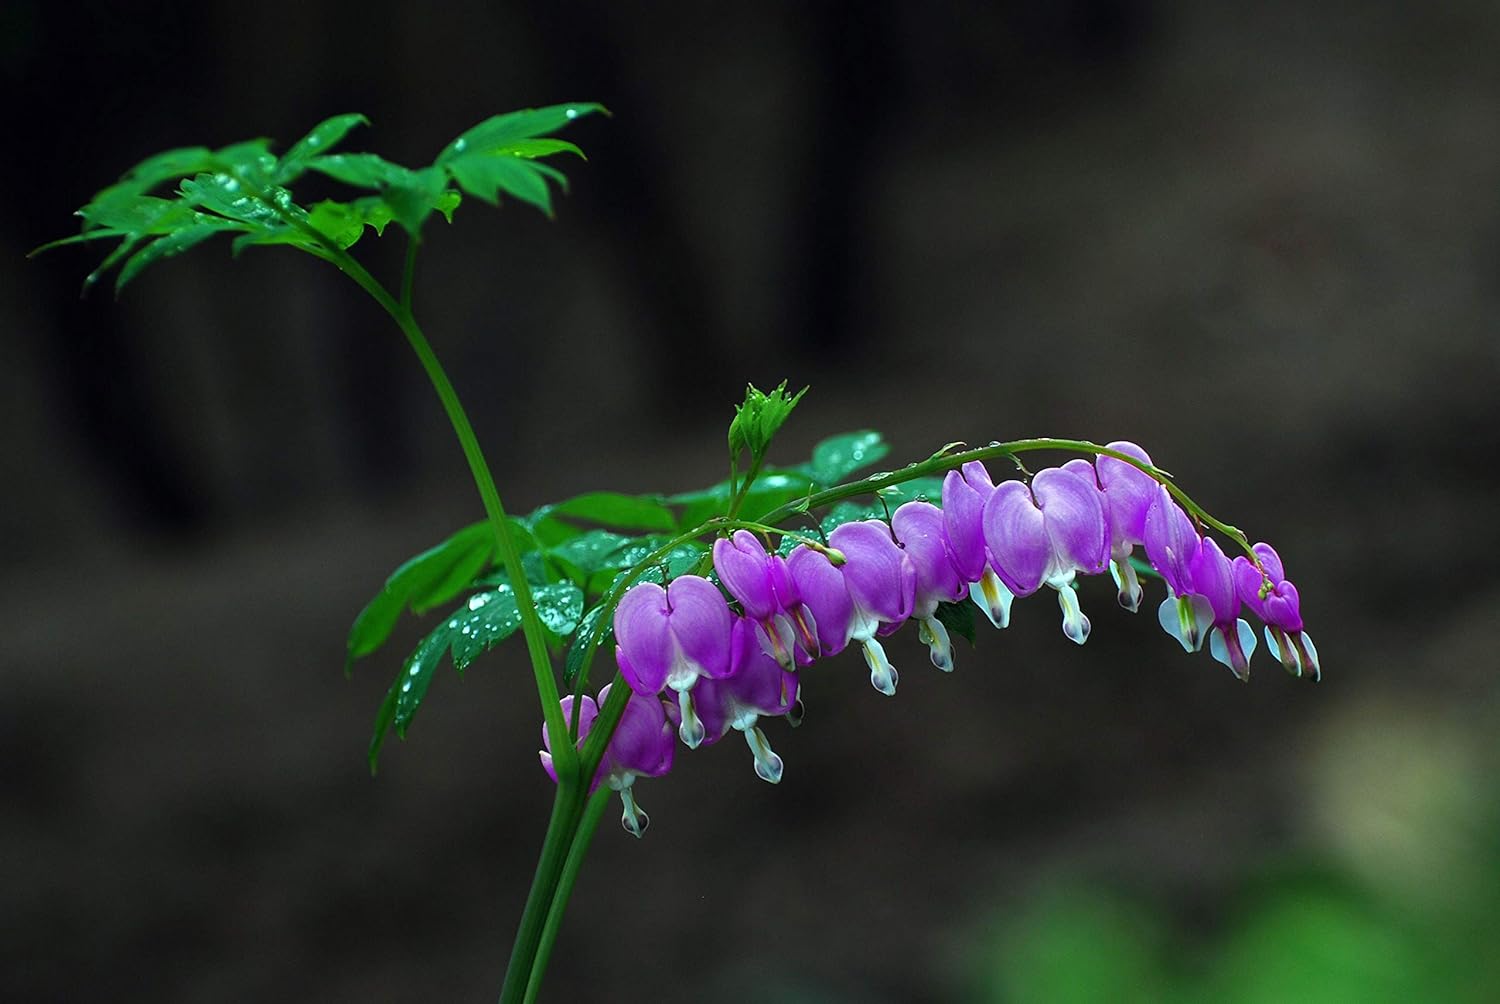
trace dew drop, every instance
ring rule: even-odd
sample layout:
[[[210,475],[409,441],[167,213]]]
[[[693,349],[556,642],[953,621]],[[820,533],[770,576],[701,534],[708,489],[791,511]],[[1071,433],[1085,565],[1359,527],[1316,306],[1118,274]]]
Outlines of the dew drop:
[[[574,108],[570,108],[566,110],[565,114],[568,119],[575,119],[578,115],[578,110]]]
[[[471,611],[481,609],[488,601],[488,596],[485,594],[477,594],[468,600],[468,607]]]
[[[453,148],[456,153],[460,153],[464,152],[467,146],[467,140],[460,138],[453,143]]]

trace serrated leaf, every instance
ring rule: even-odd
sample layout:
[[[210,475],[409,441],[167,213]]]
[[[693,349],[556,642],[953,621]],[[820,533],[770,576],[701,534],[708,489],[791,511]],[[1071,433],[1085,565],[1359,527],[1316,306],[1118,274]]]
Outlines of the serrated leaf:
[[[974,608],[971,602],[954,603],[950,602],[939,602],[934,616],[949,631],[950,635],[957,635],[964,638],[972,645],[976,643]]]
[[[389,161],[373,153],[353,153],[349,154],[334,154],[311,157],[305,163],[306,168],[317,171],[351,186],[380,190],[389,186],[409,183],[413,170]]]
[[[596,103],[569,103],[535,109],[524,109],[491,117],[461,134],[438,155],[435,164],[444,165],[456,157],[477,152],[491,152],[513,146],[519,142],[553,132],[584,116],[595,113],[609,114],[605,107]]]
[[[204,146],[171,149],[148,157],[128,170],[113,189],[143,193],[164,182],[177,180],[197,173],[212,170],[217,161],[212,151]]]
[[[581,585],[587,582],[592,574],[609,566],[606,559],[620,551],[621,547],[632,542],[632,538],[606,530],[595,529],[585,532],[550,549],[548,553],[551,558],[564,566],[570,576]]]
[[[800,468],[819,486],[828,487],[838,484],[854,472],[874,464],[889,452],[889,447],[877,431],[863,430],[830,437],[815,445],[811,461]]]
[[[318,124],[288,150],[280,159],[276,173],[276,181],[281,184],[286,184],[302,174],[306,167],[306,162],[314,156],[325,154],[343,140],[350,131],[360,125],[369,125],[368,119],[362,114],[350,113],[331,117]]]
[[[505,145],[492,152],[530,159],[539,157],[550,156],[560,153],[569,153],[577,156],[581,159],[587,159],[583,152],[577,145],[567,141],[552,138],[542,139],[523,139]]]
[[[550,190],[540,165],[519,157],[503,153],[497,154],[480,152],[453,158],[442,165],[464,191],[493,205],[498,205],[500,191],[537,207],[549,216],[553,215]]]
[[[411,173],[410,179],[406,182],[389,186],[382,191],[381,197],[390,208],[393,218],[414,237],[418,236],[423,222],[436,208],[446,189],[447,179],[443,172],[436,168],[427,168]]]
[[[214,165],[207,170],[234,174],[255,184],[257,188],[265,189],[272,182],[277,159],[270,151],[270,141],[262,137],[229,145],[213,152]]]
[[[281,227],[284,223],[273,206],[259,198],[248,194],[240,181],[228,174],[227,173],[202,174],[182,182],[179,189],[183,202],[187,205],[211,211],[225,217],[266,229]]]
[[[592,596],[605,594],[616,580],[617,573],[631,568],[643,561],[668,542],[669,538],[662,536],[650,536],[631,539],[618,549],[598,560],[599,568],[587,581],[586,592]],[[680,543],[660,558],[656,570],[659,576],[661,566],[665,566],[669,579],[695,570],[708,551],[706,546],[696,541]]]
[[[418,613],[450,601],[470,585],[475,576],[488,565],[494,550],[493,534],[487,523],[480,522],[464,527],[440,543],[406,561],[390,575],[381,591],[360,612],[351,628],[346,642],[348,663],[374,652],[388,639],[403,610],[408,608]]]
[[[403,739],[432,682],[433,677],[446,652],[456,669],[462,672],[481,654],[515,633],[522,623],[514,591],[504,584],[472,595],[420,642],[403,664],[378,713],[368,753],[372,774],[387,731],[393,729]],[[578,588],[565,582],[534,588],[533,597],[539,618],[550,632],[564,638],[573,633],[583,615],[583,594]]]
[[[200,222],[158,238],[134,254],[124,263],[116,282],[117,294],[145,268],[154,263],[178,255],[217,234],[227,230],[240,229],[240,225],[228,220],[221,220],[217,222]]]
[[[475,593],[442,624],[433,634],[446,632],[455,669],[463,671],[480,655],[511,635],[521,627],[521,617],[514,590],[506,583],[492,589]],[[566,638],[576,629],[583,612],[583,592],[571,583],[553,583],[532,588],[532,599],[539,618],[546,629],[559,637]]]
[[[137,234],[132,234],[124,240],[91,272],[85,277],[83,288],[85,292],[101,278],[105,273],[131,254],[144,238]]]
[[[195,215],[192,209],[180,200],[172,200],[127,192],[106,190],[78,211],[88,228],[107,228],[135,234],[165,234],[192,220]]]
[[[676,517],[662,496],[630,495],[615,492],[599,491],[576,496],[556,505],[547,507],[543,515],[568,517],[619,529],[674,531],[679,527]]]

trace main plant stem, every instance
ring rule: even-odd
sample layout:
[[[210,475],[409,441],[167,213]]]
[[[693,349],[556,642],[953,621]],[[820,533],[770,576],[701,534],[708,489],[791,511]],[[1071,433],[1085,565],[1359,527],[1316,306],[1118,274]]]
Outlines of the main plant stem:
[[[471,424],[451,382],[411,310],[417,244],[414,238],[407,248],[399,301],[350,255],[313,230],[324,252],[319,255],[337,266],[374,298],[397,324],[424,369],[447,414],[469,466],[494,534],[496,546],[516,598],[544,718],[550,736],[568,736],[568,727],[562,715],[546,638],[500,495]],[[569,874],[562,895],[565,902],[582,860],[581,848],[574,863],[569,851],[577,845],[587,786],[581,785],[578,752],[567,742],[559,742],[553,752],[559,783],[549,826],[508,965],[501,1001],[513,1004],[540,982],[540,969],[535,963],[538,947],[549,924],[554,938],[561,915],[561,906],[553,906],[561,875]],[[598,821],[595,811],[592,825],[585,823],[584,849]],[[549,913],[555,910],[559,919],[549,921]],[[550,951],[550,938],[542,962]]]
[[[421,364],[439,398],[458,439],[480,495],[495,538],[496,546],[516,599],[544,717],[551,735],[567,735],[567,726],[562,717],[559,698],[545,635],[501,498],[471,424],[451,382],[410,309],[413,256],[409,254],[403,282],[403,301],[397,301],[366,269],[340,248],[325,256],[370,294],[398,325]],[[553,756],[560,774],[576,771],[577,759],[573,750],[563,743]]]

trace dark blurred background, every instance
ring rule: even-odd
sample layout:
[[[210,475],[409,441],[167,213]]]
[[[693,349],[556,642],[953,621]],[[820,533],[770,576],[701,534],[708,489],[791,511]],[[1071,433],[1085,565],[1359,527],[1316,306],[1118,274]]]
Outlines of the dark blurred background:
[[[305,255],[211,245],[149,271],[119,299],[77,289],[102,252],[72,247],[26,262],[25,251],[74,228],[69,213],[138,159],[166,147],[270,136],[287,145],[323,116],[358,109],[374,121],[349,144],[417,165],[482,117],[524,106],[598,99],[615,113],[568,131],[589,153],[553,223],[523,206],[462,206],[454,226],[431,226],[416,303],[468,406],[513,511],[593,488],[675,491],[721,478],[724,427],[746,381],[813,385],[774,455],[795,462],[823,435],[870,425],[886,432],[897,464],[953,441],[1052,435],[1136,439],[1213,511],[1281,549],[1325,661],[1321,687],[1288,678],[1261,650],[1249,687],[1163,636],[1152,613],[1121,613],[1106,582],[1083,589],[1095,636],[1080,650],[1062,638],[1051,599],[1030,599],[943,677],[905,633],[893,646],[902,692],[883,700],[852,653],[808,676],[806,726],[768,730],[788,767],[779,789],[758,781],[736,742],[681,758],[673,776],[636,787],[655,823],[641,843],[606,823],[578,888],[545,997],[621,1001],[1493,1000],[1496,887],[1496,488],[1500,483],[1500,8],[1491,3],[1201,4],[1163,0],[757,4],[342,3],[73,5],[7,0],[0,23],[5,88],[0,492],[0,891],[5,927],[0,996],[13,1001],[489,1000],[497,991],[552,793],[536,762],[538,712],[519,643],[438,679],[408,742],[387,747],[378,779],[363,762],[370,720],[419,623],[342,678],[343,633],[392,567],[483,513],[439,406],[394,328],[351,282]],[[369,238],[357,250],[391,278],[401,245]]]

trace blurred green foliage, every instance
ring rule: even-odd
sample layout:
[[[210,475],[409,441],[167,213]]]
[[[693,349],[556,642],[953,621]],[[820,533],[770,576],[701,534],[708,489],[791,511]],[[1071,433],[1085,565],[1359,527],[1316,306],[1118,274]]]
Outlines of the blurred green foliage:
[[[1009,1004],[1081,1004],[1085,1002],[1195,1004],[1405,1004],[1428,1002],[1480,1004],[1500,999],[1500,830],[1485,727],[1425,718],[1397,698],[1335,717],[1305,778],[1310,803],[1306,849],[1273,865],[1249,863],[1212,911],[1187,910],[1167,892],[1120,889],[1074,878],[1055,878],[993,925],[977,946],[966,999]]]

